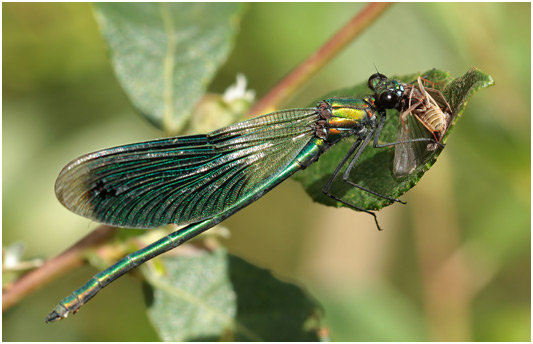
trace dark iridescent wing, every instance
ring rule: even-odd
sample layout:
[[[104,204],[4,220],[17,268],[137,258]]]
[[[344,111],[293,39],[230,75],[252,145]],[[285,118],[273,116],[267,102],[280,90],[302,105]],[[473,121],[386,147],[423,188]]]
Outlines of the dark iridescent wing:
[[[314,124],[318,118],[315,108],[279,111],[229,126],[206,135],[198,135],[170,138],[116,147],[85,155],[69,163],[61,172],[56,182],[56,194],[61,203],[73,212],[99,222],[122,227],[151,228],[169,224],[183,224],[197,222],[230,210],[242,198],[264,183],[275,178],[296,156],[314,135]]]

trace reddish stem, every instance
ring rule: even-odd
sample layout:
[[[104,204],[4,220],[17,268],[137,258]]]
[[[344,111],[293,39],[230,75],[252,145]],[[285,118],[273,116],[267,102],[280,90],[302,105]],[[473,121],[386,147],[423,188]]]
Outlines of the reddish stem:
[[[40,267],[27,273],[20,278],[11,286],[2,293],[2,311],[5,311],[18,302],[28,294],[41,287],[67,271],[82,265],[85,261],[85,253],[88,248],[95,247],[107,241],[114,235],[117,228],[105,225],[101,225],[78,242],[73,246],[58,256],[48,261]]]
[[[268,93],[249,110],[249,115],[257,115],[273,111],[276,109],[292,95],[321,68],[332,59],[348,44],[368,27],[372,23],[392,4],[390,3],[370,3],[364,8],[347,23],[319,49],[306,60],[293,70]]]

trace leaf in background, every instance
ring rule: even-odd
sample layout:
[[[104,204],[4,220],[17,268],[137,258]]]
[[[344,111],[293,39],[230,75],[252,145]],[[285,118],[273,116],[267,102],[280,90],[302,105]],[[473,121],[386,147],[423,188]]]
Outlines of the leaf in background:
[[[400,179],[394,176],[393,171],[394,147],[375,149],[370,143],[361,156],[351,174],[350,179],[357,184],[381,194],[396,198],[405,193],[418,182],[426,171],[434,164],[443,148],[439,148],[427,159],[425,164],[420,166],[409,175]],[[477,91],[494,84],[490,75],[486,74],[475,68],[471,68],[465,75],[457,78],[450,78],[447,73],[436,70],[431,70],[425,73],[400,76],[394,76],[390,77],[410,84],[420,75],[429,80],[436,83],[435,88],[440,90],[452,108],[454,119],[442,142],[446,143],[448,137],[454,126],[461,115],[470,97]],[[307,192],[315,201],[327,205],[344,206],[326,196],[321,192],[336,167],[342,159],[354,141],[347,140],[332,147],[331,151],[321,156],[318,162],[310,166],[306,170],[295,175],[295,179],[302,183]],[[392,203],[391,201],[375,196],[352,187],[342,181],[342,172],[333,185],[332,193],[352,203],[369,210],[378,210]],[[388,110],[387,119],[380,137],[380,142],[395,142],[399,123],[399,112]],[[320,99],[336,97],[348,97],[359,98],[369,94],[369,90],[366,81],[356,86],[332,92]]]
[[[217,341],[221,340],[254,341],[308,341],[317,340],[318,316],[318,306],[299,287],[276,279],[266,270],[258,268],[237,257],[230,255],[223,249],[218,249],[212,252],[202,251],[196,255],[187,257],[166,255],[161,258],[166,268],[166,276],[148,278],[152,287],[146,291],[149,307],[149,315],[160,337],[166,341]]]
[[[218,68],[227,58],[243,12],[244,5],[237,3],[95,3],[95,12],[102,34],[109,46],[112,63],[118,79],[133,104],[150,122],[169,133],[175,133],[182,129],[188,121],[193,108],[203,95]]]

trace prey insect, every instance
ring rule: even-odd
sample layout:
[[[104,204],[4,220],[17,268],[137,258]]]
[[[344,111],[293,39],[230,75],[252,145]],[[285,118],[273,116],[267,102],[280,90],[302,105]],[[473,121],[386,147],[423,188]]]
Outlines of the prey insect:
[[[393,171],[396,177],[403,177],[410,174],[419,166],[424,163],[425,158],[439,147],[444,147],[442,140],[451,124],[453,118],[452,111],[450,106],[440,91],[434,88],[424,87],[423,82],[425,79],[418,77],[416,82],[409,84],[404,84],[405,93],[400,108],[401,113],[397,140],[399,143],[395,148],[394,164]],[[426,137],[430,134],[434,141],[425,144],[412,138]]]

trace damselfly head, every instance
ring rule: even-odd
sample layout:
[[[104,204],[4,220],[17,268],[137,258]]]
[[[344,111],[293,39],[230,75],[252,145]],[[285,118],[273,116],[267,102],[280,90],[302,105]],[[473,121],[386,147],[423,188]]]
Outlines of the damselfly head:
[[[375,73],[370,76],[370,77],[368,81],[368,87],[373,90],[373,91],[378,92],[381,87],[382,89],[382,85],[386,85],[388,83],[389,79],[384,75],[380,73]]]

